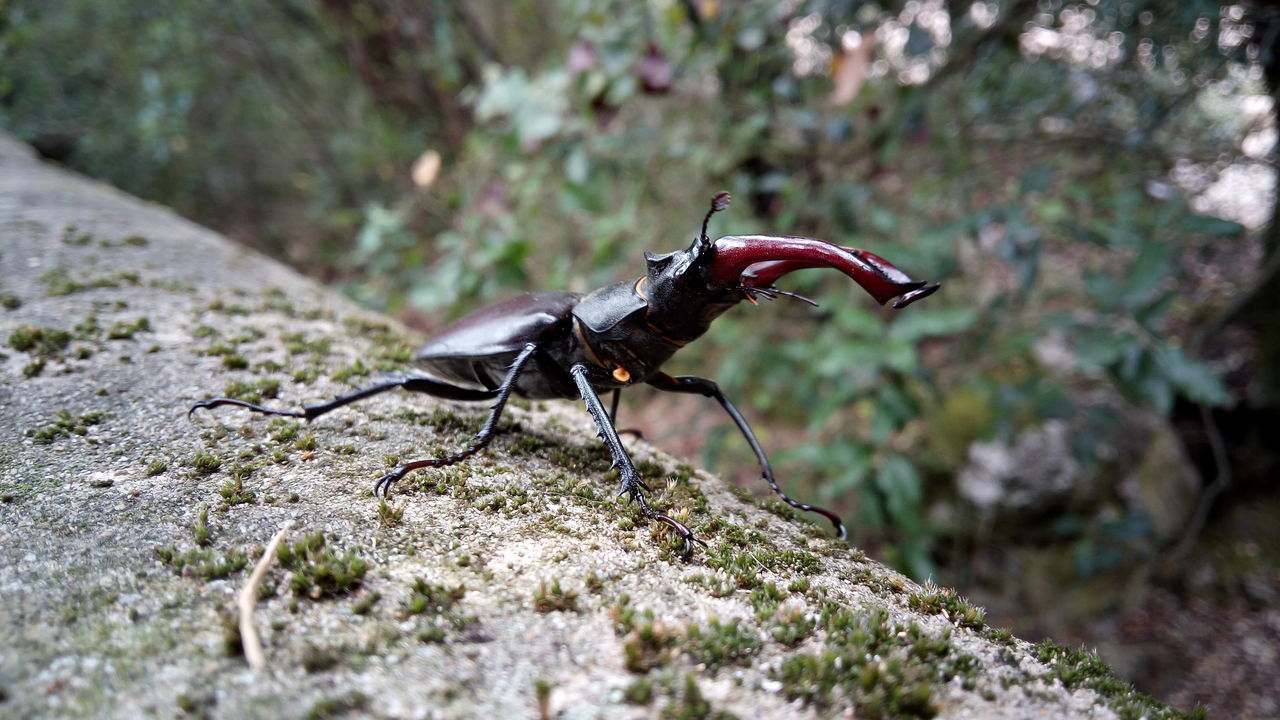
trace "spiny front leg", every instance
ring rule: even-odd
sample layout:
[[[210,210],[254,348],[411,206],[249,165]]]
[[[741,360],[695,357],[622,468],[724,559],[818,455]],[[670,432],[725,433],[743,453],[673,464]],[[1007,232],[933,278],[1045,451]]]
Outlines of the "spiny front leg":
[[[420,469],[446,467],[457,463],[477,453],[489,444],[493,437],[499,420],[512,391],[521,372],[538,349],[536,343],[528,343],[509,367],[506,377],[496,391],[496,398],[485,423],[467,448],[456,454],[443,457],[410,462],[400,466],[377,480],[374,485],[374,495],[389,498],[392,486],[410,472]]]
[[[642,482],[619,437],[589,378],[591,367],[582,362],[570,368],[570,372],[577,386],[588,411],[594,419],[598,429],[598,435],[605,443],[613,459],[613,466],[619,468],[621,479],[620,495],[626,495],[630,501],[637,502],[646,518],[667,524],[684,540],[684,554],[689,555],[694,542],[706,547],[706,543],[697,538],[685,524],[653,509],[648,503],[644,493],[650,489]]]

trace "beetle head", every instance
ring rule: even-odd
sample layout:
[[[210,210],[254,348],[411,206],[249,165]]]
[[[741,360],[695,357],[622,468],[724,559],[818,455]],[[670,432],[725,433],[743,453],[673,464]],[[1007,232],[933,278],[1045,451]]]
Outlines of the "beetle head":
[[[649,320],[672,337],[684,341],[704,333],[712,320],[743,299],[753,301],[756,295],[772,297],[780,293],[773,283],[787,273],[801,269],[826,267],[839,270],[868,291],[877,302],[883,304],[895,298],[893,308],[901,308],[936,291],[940,286],[913,280],[901,270],[874,254],[860,249],[841,247],[815,238],[770,236],[727,236],[711,242],[706,234],[707,223],[713,214],[729,207],[729,193],[721,192],[714,197],[702,227],[702,232],[687,249],[660,255],[645,253],[648,269],[642,291],[649,301]]]
[[[703,222],[701,232],[687,249],[661,254],[646,252],[647,273],[640,290],[649,302],[648,319],[670,336],[686,342],[702,334],[713,320],[741,299],[740,294],[727,287],[719,287],[711,279],[715,251],[714,244],[706,235],[707,225],[712,215],[727,208],[730,201],[730,193],[723,191],[714,196]]]

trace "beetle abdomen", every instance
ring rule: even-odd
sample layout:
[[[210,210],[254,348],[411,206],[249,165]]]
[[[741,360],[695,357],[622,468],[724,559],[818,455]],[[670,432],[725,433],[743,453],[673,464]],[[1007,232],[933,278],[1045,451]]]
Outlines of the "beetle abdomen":
[[[497,355],[509,354],[513,357],[527,343],[546,339],[548,331],[553,333],[558,323],[564,323],[567,329],[572,310],[581,297],[581,293],[565,292],[543,292],[525,294],[484,308],[464,316],[452,323],[426,342],[414,357],[421,362],[451,358],[479,358]]]
[[[542,292],[525,294],[481,309],[458,319],[426,342],[415,355],[415,363],[439,379],[479,388],[496,389],[501,383],[511,363],[528,342],[547,346],[563,340],[570,335],[572,312],[582,295],[578,292]],[[540,373],[524,373],[517,382],[515,393],[530,398],[550,398],[564,395],[551,388],[554,382],[542,377]]]

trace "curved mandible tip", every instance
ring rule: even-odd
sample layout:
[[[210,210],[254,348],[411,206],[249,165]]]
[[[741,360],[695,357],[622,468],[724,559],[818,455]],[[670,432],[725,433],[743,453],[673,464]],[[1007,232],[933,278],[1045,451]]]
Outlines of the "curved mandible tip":
[[[940,283],[935,283],[904,294],[891,306],[895,309],[901,309],[914,302],[930,295],[937,291],[940,287]]]

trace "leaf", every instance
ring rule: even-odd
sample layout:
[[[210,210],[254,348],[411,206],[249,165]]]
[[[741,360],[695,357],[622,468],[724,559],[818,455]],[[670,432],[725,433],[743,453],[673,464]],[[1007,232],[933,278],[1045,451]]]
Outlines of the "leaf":
[[[1075,337],[1074,349],[1078,366],[1086,369],[1107,367],[1119,361],[1127,347],[1133,342],[1133,338],[1127,335],[1119,336],[1113,335],[1109,328],[1101,327],[1089,327]]]
[[[1147,401],[1161,413],[1168,413],[1172,409],[1173,401],[1173,387],[1162,375],[1152,372],[1147,372],[1140,376],[1136,388],[1139,396]]]
[[[910,314],[905,313],[899,316],[889,328],[889,338],[911,342],[927,337],[951,335],[965,331],[976,322],[978,315],[976,309],[964,307],[922,308],[917,312],[914,306]]]
[[[838,468],[838,473],[828,488],[821,489],[823,497],[832,498],[861,486],[871,466],[871,454],[865,447],[855,442],[836,443],[832,446],[814,445],[805,446],[806,451],[804,457],[816,468]]]
[[[1161,280],[1168,276],[1169,268],[1168,258],[1169,254],[1168,246],[1160,241],[1148,241],[1143,243],[1138,255],[1128,269],[1123,283],[1118,291],[1118,302],[1125,307],[1134,307],[1141,303]]]
[[[907,422],[919,414],[919,410],[910,395],[903,389],[892,384],[886,384],[881,386],[876,399],[878,409],[888,414],[894,424],[898,425]]]
[[[1135,400],[1147,403],[1162,413],[1166,413],[1172,408],[1173,394],[1173,386],[1151,353],[1144,348],[1134,345],[1127,348],[1121,361],[1113,369],[1121,390]]]
[[[1044,223],[1051,224],[1062,222],[1068,217],[1069,211],[1067,205],[1057,198],[1051,198],[1038,203],[1035,209],[1036,214]]]
[[[1102,311],[1109,311],[1114,309],[1119,299],[1122,289],[1120,284],[1111,274],[1095,268],[1086,270],[1084,274],[1084,285],[1087,292]]]
[[[1134,314],[1135,319],[1145,328],[1153,333],[1157,331],[1160,322],[1178,297],[1177,290],[1168,290],[1136,310]]]
[[[884,457],[875,475],[875,483],[885,499],[885,505],[891,518],[898,524],[913,524],[918,522],[922,493],[920,478],[907,458],[893,452]]]
[[[901,340],[896,340],[884,344],[880,346],[881,359],[883,364],[901,373],[912,373],[918,368],[918,359],[915,347],[911,342],[905,342]]]
[[[1197,234],[1222,237],[1236,236],[1244,233],[1246,229],[1242,224],[1221,218],[1202,215],[1188,215],[1183,219],[1182,226],[1183,231],[1189,234]]]
[[[1065,221],[1060,225],[1069,232],[1075,241],[1103,247],[1108,247],[1108,241],[1105,235],[1101,230],[1105,225],[1099,221],[1094,221],[1088,226],[1069,221]]]
[[[1226,405],[1232,397],[1220,377],[1205,364],[1189,357],[1178,348],[1166,344],[1158,348],[1155,356],[1156,362],[1171,384],[1183,395],[1194,402],[1215,406]]]
[[[918,540],[908,539],[899,549],[899,563],[906,573],[913,578],[919,580],[934,578],[938,576],[937,567],[930,555],[926,546]]]

